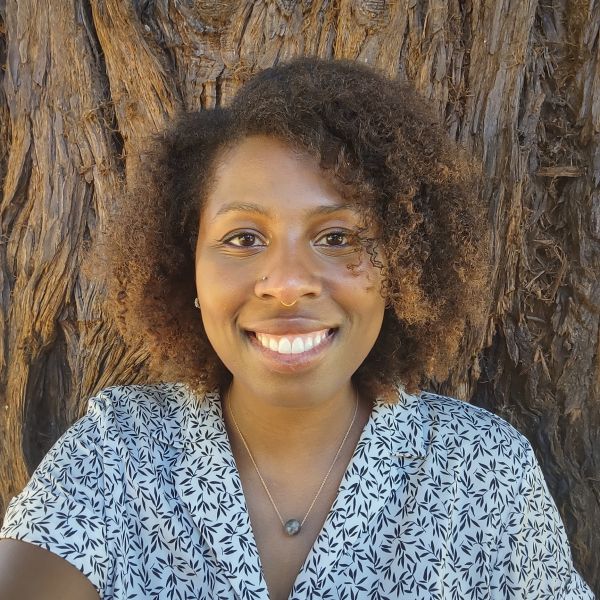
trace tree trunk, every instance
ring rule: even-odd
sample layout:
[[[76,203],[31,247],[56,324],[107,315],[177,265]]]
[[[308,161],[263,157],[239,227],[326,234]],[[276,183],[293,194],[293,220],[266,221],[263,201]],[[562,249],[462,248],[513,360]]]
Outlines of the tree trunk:
[[[129,170],[143,151],[144,137],[160,128],[180,108],[199,110],[228,102],[241,83],[255,71],[300,54],[354,58],[409,80],[436,106],[451,136],[482,159],[487,177],[483,192],[494,231],[495,282],[487,330],[468,332],[462,357],[446,382],[431,382],[432,389],[485,406],[511,421],[533,444],[567,528],[578,570],[600,593],[600,537],[592,535],[600,529],[600,191],[600,59],[599,54],[600,0],[519,0],[231,0],[0,0],[0,55],[6,68],[0,73],[0,175],[2,179],[0,267],[0,390],[3,409],[0,416],[0,512],[20,489],[51,444],[84,410],[88,397],[109,384],[145,382],[144,350],[125,347],[104,309],[102,283],[87,279],[79,269],[84,250],[93,247],[108,211],[119,204]]]

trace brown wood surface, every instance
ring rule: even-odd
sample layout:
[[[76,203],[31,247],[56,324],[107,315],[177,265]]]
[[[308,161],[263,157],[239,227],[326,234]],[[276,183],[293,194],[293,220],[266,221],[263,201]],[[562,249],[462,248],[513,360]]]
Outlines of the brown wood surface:
[[[118,205],[129,170],[143,153],[145,136],[161,127],[178,108],[199,109],[226,103],[248,75],[275,62],[302,54],[358,59],[410,80],[437,108],[452,136],[482,159],[487,176],[483,193],[490,206],[495,262],[493,297],[486,329],[470,331],[460,360],[446,382],[431,382],[431,388],[488,407],[509,420],[531,439],[567,528],[577,567],[596,592],[600,592],[600,337],[600,146],[600,0],[231,0],[0,0],[0,177],[3,181],[0,208],[0,512],[26,482],[30,473],[60,433],[84,411],[88,396],[109,384],[145,381],[144,348],[125,349],[103,307],[103,283],[80,272],[83,251],[93,247],[108,212]]]

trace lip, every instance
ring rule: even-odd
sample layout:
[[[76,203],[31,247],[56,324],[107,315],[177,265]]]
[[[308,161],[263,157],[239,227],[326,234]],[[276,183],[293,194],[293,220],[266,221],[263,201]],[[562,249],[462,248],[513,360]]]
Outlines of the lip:
[[[246,331],[245,335],[251,346],[253,351],[257,352],[261,360],[269,370],[282,373],[294,373],[310,369],[323,360],[328,350],[334,342],[338,333],[338,328],[329,328],[328,334],[325,340],[320,343],[316,348],[297,354],[282,354],[264,347],[258,340],[252,331]],[[309,329],[311,330],[301,332],[296,330],[292,333],[307,333],[316,329]],[[288,327],[286,332],[291,333]],[[267,331],[258,330],[262,333]],[[278,334],[273,333],[273,335],[282,335]]]
[[[273,319],[257,322],[243,327],[245,332],[260,333],[277,336],[288,335],[301,335],[315,332],[323,330],[337,330],[338,326],[311,319],[300,317],[297,318]]]

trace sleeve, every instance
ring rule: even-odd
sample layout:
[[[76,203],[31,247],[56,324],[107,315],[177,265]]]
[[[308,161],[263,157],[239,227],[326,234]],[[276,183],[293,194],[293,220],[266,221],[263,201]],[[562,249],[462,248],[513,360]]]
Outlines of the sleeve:
[[[530,446],[527,441],[527,460],[519,491],[499,533],[496,548],[496,558],[492,566],[491,595],[492,600],[536,599],[541,600],[595,600],[595,596],[573,566],[569,543],[557,508],[549,492],[541,469]]]
[[[0,534],[0,538],[11,538],[28,542],[44,548],[70,562],[88,578],[103,599],[108,570],[108,561],[104,512],[104,482],[101,433],[105,428],[105,402],[97,397],[89,401],[87,414],[64,433],[43,459],[23,491],[9,503]]]

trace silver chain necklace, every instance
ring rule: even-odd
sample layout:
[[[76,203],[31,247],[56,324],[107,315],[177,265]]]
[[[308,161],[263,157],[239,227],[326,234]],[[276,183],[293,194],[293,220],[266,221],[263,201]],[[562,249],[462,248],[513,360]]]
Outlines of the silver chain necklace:
[[[240,429],[235,418],[229,399],[229,391],[227,395],[227,404],[235,427],[241,439],[251,461],[270,501],[283,527],[285,533],[289,536],[294,536],[300,532],[324,486],[334,466],[354,424],[357,415],[358,407],[358,390],[356,390],[356,397],[354,413],[352,420],[345,434],[333,460],[303,519],[300,521],[294,518],[284,521],[276,504],[260,472],[256,462]]]

